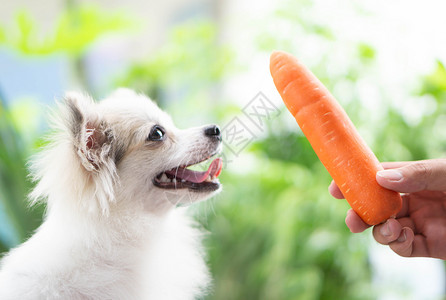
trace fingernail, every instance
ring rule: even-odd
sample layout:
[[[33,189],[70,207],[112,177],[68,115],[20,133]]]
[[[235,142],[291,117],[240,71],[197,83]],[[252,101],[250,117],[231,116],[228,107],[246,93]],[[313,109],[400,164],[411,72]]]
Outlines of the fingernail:
[[[380,234],[384,236],[390,236],[391,234],[388,222],[387,220],[381,227],[380,230]]]
[[[377,172],[377,176],[384,178],[391,181],[400,181],[403,177],[402,173],[400,171],[394,170],[382,170],[384,171],[379,171]]]
[[[406,229],[403,229],[401,233],[399,238],[397,240],[398,242],[402,242],[406,241],[407,236],[406,235]]]

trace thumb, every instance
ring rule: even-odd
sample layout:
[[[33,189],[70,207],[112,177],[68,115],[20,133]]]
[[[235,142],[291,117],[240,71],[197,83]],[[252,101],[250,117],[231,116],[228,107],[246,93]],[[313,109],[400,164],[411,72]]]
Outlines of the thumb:
[[[430,160],[426,160],[409,163],[399,168],[382,170],[377,172],[376,177],[377,182],[382,186],[388,189],[403,193],[416,192],[425,190],[436,191],[446,191],[446,159],[434,159]]]

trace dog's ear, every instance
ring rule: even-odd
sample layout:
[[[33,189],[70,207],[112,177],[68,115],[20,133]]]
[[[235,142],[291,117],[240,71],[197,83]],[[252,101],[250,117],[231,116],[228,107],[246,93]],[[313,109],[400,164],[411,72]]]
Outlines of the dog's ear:
[[[115,200],[114,193],[114,188],[117,182],[116,164],[117,156],[119,156],[119,147],[114,146],[116,143],[113,131],[101,115],[92,99],[86,95],[75,93],[67,93],[64,99],[64,103],[66,115],[64,119],[66,127],[69,132],[76,156],[84,170],[83,175],[85,186],[81,189],[84,191],[83,198],[89,198],[97,201],[88,201],[83,205],[87,205],[90,210],[95,207],[94,203],[98,204],[103,213],[108,214],[109,208],[109,204]]]
[[[114,141],[114,136],[111,129],[98,113],[94,106],[93,100],[88,96],[76,93],[69,93],[64,97],[64,102],[67,109],[67,126],[72,137],[74,147],[85,169],[91,172],[98,172],[103,168],[108,166],[113,160],[112,146]]]

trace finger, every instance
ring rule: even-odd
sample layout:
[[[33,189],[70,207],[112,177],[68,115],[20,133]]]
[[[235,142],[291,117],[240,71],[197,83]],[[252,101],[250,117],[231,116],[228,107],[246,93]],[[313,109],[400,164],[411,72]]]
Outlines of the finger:
[[[367,224],[351,209],[350,208],[347,212],[347,217],[346,215],[345,223],[352,233],[358,233],[362,232],[371,226]]]
[[[446,159],[435,159],[431,160],[427,160],[414,162],[395,169],[389,169],[377,172],[376,179],[381,186],[399,192],[416,192],[425,190],[438,191],[446,191]]]
[[[409,203],[410,195],[408,194],[403,194],[402,196],[401,194],[402,202],[402,206],[400,210],[396,215],[396,219],[405,217],[409,215]]]
[[[417,197],[421,197],[425,199],[426,199],[436,200],[446,198],[446,192],[442,191],[420,191],[422,192],[418,192],[412,193],[412,196]]]
[[[344,199],[344,197],[342,193],[339,188],[333,180],[329,186],[329,192],[334,198],[339,199]]]
[[[398,162],[385,162],[381,163],[382,167],[385,169],[391,169],[400,168],[406,166],[406,165],[414,163],[413,161],[400,161]]]
[[[417,230],[414,222],[412,218],[406,217],[401,218],[395,219],[398,221],[402,228],[406,228],[405,227],[409,228],[415,233],[417,233]]]
[[[401,234],[399,238],[394,242],[389,245],[393,251],[401,256],[408,257],[433,257],[429,252],[426,241],[425,237],[421,235],[414,235],[414,232],[408,228],[404,228],[404,230]]]
[[[404,257],[411,257],[413,254],[414,244],[413,246],[414,238],[414,233],[410,228],[406,227],[404,227],[401,231],[400,235],[397,239],[397,240],[389,244],[389,247],[397,254]]]
[[[411,255],[411,257],[433,257],[430,253],[427,246],[426,239],[423,235],[415,235],[413,242],[413,249]]]
[[[392,218],[388,219],[385,223],[378,225],[374,226],[373,231],[373,235],[376,241],[381,244],[386,245],[387,245],[396,240],[397,240],[401,233],[403,227],[401,225],[398,221]]]

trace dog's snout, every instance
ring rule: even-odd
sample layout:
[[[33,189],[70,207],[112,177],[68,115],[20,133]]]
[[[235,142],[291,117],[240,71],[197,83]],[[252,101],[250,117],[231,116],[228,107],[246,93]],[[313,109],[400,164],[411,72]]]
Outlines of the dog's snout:
[[[204,132],[206,136],[210,137],[215,138],[221,141],[222,137],[220,127],[216,125],[212,125],[210,126],[205,128]]]

